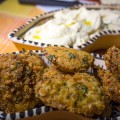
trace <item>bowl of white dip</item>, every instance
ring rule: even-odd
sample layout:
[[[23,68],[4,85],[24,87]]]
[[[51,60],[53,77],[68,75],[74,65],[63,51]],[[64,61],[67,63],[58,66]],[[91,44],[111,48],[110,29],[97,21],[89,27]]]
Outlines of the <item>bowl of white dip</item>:
[[[68,8],[67,8],[60,10],[42,14],[38,16],[36,16],[23,25],[16,29],[11,32],[8,36],[12,41],[19,43],[38,47],[55,46],[63,46],[81,50],[82,49],[88,52],[92,52],[96,51],[100,49],[106,49],[112,46],[113,45],[117,45],[115,46],[120,47],[119,43],[120,37],[120,7],[119,9],[111,8],[104,6],[94,6],[88,5],[80,6],[82,5],[78,5]],[[115,38],[118,42],[114,42]]]

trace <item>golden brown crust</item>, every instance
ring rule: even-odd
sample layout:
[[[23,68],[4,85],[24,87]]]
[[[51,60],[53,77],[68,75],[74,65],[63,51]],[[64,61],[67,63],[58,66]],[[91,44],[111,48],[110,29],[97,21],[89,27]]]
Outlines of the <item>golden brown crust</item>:
[[[60,75],[58,74],[62,75],[66,75],[67,73],[64,72],[59,69],[53,64],[48,68],[46,68],[44,69],[44,73],[42,79],[42,80],[46,80],[51,78],[55,78],[53,77]]]
[[[39,55],[31,51],[27,52],[24,52],[24,54],[18,54],[17,59],[21,60],[23,62],[27,62],[29,67],[32,69],[32,73],[34,73],[34,75],[32,79],[36,79],[34,80],[39,81],[41,80],[41,74],[42,74],[44,69],[46,66],[44,62],[39,56]]]
[[[36,55],[33,53],[29,52],[25,52],[17,55],[14,54],[0,55],[0,94],[0,107],[4,112],[9,113],[13,113],[22,111],[33,108],[37,104],[38,100],[35,98],[34,87],[36,83],[36,81],[38,81],[40,80],[41,72],[43,71],[44,67],[42,60]]]
[[[93,65],[94,60],[93,56],[90,55],[90,54],[83,51],[81,51],[70,48],[60,47],[50,46],[45,48],[44,47],[44,52],[47,58],[53,63],[60,69],[63,71],[67,72],[72,73],[80,71],[86,71],[89,67]]]
[[[102,81],[102,85],[105,93],[110,99],[111,100],[115,101],[116,102],[120,102],[120,82],[115,75],[108,71],[106,70],[100,69],[96,72],[98,72],[98,76],[100,77]]]
[[[111,71],[119,80],[120,78],[120,49],[114,46],[108,49],[106,54],[104,56],[105,62],[108,69],[109,71],[110,69],[110,73]]]
[[[51,78],[50,71],[49,69],[47,73],[45,73],[46,79],[43,81],[38,82],[36,86],[36,94],[38,98],[42,100],[45,104],[46,105],[50,106],[55,108],[62,109],[70,111],[74,113],[82,114],[86,116],[100,115],[103,111],[105,108],[105,98],[102,92],[102,89],[99,83],[95,78],[94,76],[90,76],[89,74],[85,73],[77,73],[74,75],[66,74],[62,74],[56,71],[57,74],[53,74]]]

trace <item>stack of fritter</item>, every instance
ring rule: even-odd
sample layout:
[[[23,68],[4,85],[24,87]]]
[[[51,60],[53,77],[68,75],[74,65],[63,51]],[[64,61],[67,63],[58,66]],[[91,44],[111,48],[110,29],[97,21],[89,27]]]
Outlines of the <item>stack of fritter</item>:
[[[82,114],[86,116],[90,116],[99,115],[103,112],[106,106],[106,97],[105,97],[101,86],[97,79],[93,76],[87,73],[86,72],[88,68],[92,66],[94,61],[94,57],[88,53],[84,52],[85,51],[80,51],[73,49],[61,47],[54,47],[50,46],[52,47],[45,47],[43,51],[46,56],[54,65],[52,65],[48,68],[46,68],[43,77],[42,81],[38,82],[36,86],[36,93],[37,97],[41,100],[47,105],[56,108],[70,111],[74,113]]]
[[[45,66],[43,61],[42,60],[38,55],[31,52],[24,52],[20,54],[6,54],[0,55],[0,109],[7,113],[13,113],[23,111],[29,109],[34,108],[38,101],[35,97],[34,86],[37,84],[35,83],[41,79],[41,74]]]
[[[10,54],[0,55],[0,85],[1,83],[0,90],[0,107],[4,112],[9,113],[24,111],[24,110],[34,108],[37,103],[42,102],[46,105],[62,110],[66,110],[74,113],[81,114],[87,116],[96,116],[102,115],[106,115],[105,111],[110,111],[105,109],[109,106],[109,101],[112,100],[119,103],[120,99],[120,78],[119,74],[120,66],[119,58],[120,54],[120,50],[116,47],[110,48],[104,57],[106,62],[106,64],[109,70],[104,70],[101,68],[94,66],[94,57],[88,53],[70,48],[60,47],[54,47],[50,46],[43,49],[44,54],[52,63],[52,65],[46,68],[44,61],[40,57],[40,56],[32,52],[25,52],[18,54]],[[101,79],[102,83],[94,76],[87,73],[89,67],[97,68],[97,72],[100,79]]]

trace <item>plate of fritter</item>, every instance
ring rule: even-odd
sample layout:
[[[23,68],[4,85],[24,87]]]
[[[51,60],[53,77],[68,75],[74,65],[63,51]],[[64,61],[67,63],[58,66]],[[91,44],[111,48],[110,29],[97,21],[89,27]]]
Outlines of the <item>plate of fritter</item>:
[[[109,53],[113,54],[113,57],[111,54],[110,58],[116,59],[115,53],[108,51],[105,56],[105,62],[103,60],[96,59],[93,55],[81,50],[77,50],[70,48],[54,46],[50,46],[45,48],[41,51],[26,51],[24,50],[20,52],[16,52],[7,54],[1,54],[0,57],[1,62],[0,63],[0,84],[1,82],[0,91],[0,108],[1,112],[0,115],[0,119],[4,120],[8,120],[19,119],[33,116],[45,113],[47,116],[46,112],[55,111],[68,112],[76,115],[81,116],[92,119],[108,119],[106,118],[115,119],[119,119],[119,95],[120,97],[119,88],[119,75],[117,70],[113,72],[110,67],[113,63],[108,60]],[[114,47],[110,49],[116,49],[120,51],[118,48]],[[120,63],[117,60],[116,65],[114,68]],[[108,70],[104,67],[106,62]],[[118,56],[119,52],[116,52],[116,56]],[[101,62],[101,64],[98,63]]]

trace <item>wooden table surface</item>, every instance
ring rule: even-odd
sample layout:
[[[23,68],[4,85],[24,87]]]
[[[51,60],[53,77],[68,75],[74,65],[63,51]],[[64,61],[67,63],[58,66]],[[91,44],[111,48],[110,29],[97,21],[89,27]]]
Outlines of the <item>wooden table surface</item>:
[[[16,28],[17,28],[23,24],[31,18],[44,12],[33,5],[26,5],[20,4],[19,5],[18,0],[5,0],[4,2],[0,4],[0,55],[1,53],[5,53],[19,51],[23,48],[25,48],[27,50],[37,50],[41,48],[38,48],[25,45],[23,45],[16,43],[13,42],[8,39],[8,34],[13,30]]]

